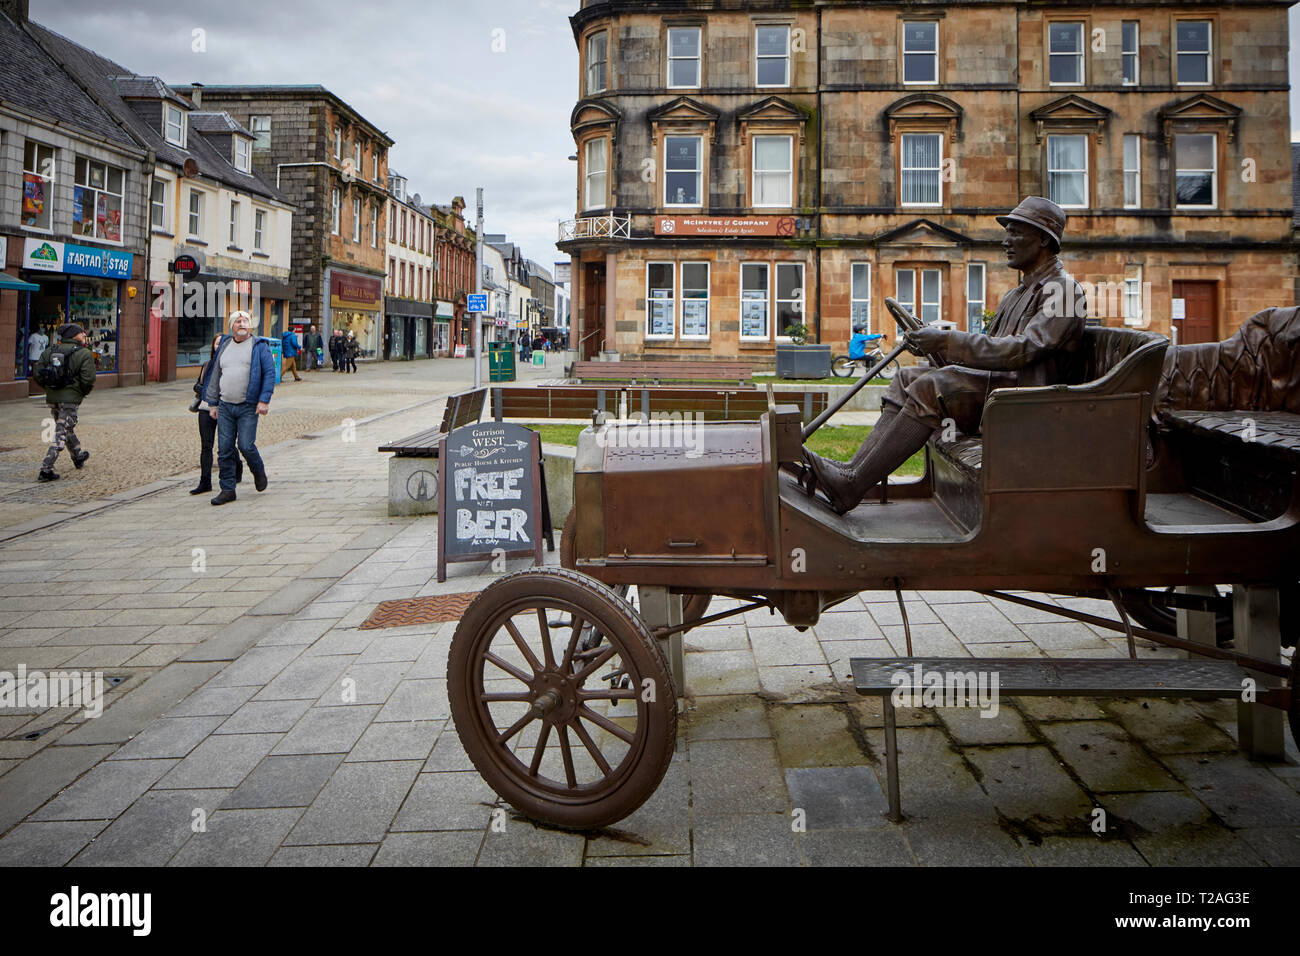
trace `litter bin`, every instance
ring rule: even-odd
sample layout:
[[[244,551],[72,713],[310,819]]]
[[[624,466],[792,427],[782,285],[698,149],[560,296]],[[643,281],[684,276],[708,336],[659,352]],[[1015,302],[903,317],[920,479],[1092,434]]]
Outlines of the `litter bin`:
[[[516,378],[516,370],[514,349],[512,343],[504,342],[489,342],[488,347],[489,369],[489,381],[493,383],[514,382]]]
[[[262,340],[266,342],[272,353],[275,372],[275,382],[278,386],[281,380],[283,368],[282,353],[282,340],[264,336],[259,336]]]

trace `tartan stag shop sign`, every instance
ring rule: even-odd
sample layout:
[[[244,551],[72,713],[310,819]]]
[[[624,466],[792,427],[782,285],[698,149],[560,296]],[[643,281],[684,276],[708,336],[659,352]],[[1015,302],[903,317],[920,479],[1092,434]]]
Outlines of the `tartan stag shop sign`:
[[[446,563],[502,556],[533,555],[536,565],[542,565],[543,511],[540,466],[540,435],[517,424],[479,423],[453,430],[441,442],[439,461],[441,512],[438,525],[438,582],[446,581]]]

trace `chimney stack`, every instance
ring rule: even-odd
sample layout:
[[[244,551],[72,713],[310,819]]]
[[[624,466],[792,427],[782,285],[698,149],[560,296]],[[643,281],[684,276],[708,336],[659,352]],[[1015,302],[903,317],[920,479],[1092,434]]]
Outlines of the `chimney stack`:
[[[201,108],[202,104],[202,96],[203,84],[194,81],[191,86],[190,98],[196,108]]]

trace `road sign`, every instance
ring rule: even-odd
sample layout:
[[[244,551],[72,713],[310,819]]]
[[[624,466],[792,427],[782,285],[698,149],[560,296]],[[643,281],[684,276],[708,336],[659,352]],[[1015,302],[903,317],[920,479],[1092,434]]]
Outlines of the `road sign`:
[[[466,311],[470,313],[484,313],[488,311],[487,298],[487,294],[469,294],[467,297],[467,304]]]

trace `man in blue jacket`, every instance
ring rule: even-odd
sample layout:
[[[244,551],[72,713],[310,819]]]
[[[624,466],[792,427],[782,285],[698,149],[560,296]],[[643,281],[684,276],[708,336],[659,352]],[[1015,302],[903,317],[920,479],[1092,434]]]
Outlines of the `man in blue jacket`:
[[[296,333],[291,329],[283,334],[282,339],[283,373],[292,372],[296,381],[301,381],[297,367],[297,357],[300,351]]]
[[[230,335],[222,339],[212,360],[212,367],[204,399],[211,407],[210,414],[218,423],[218,438],[220,493],[210,501],[214,505],[221,505],[236,499],[236,445],[252,471],[256,490],[261,493],[267,486],[267,477],[262,459],[255,445],[258,416],[267,414],[275,382],[274,360],[270,348],[264,340],[253,338],[251,334],[251,315],[244,311],[235,311],[230,316]]]

